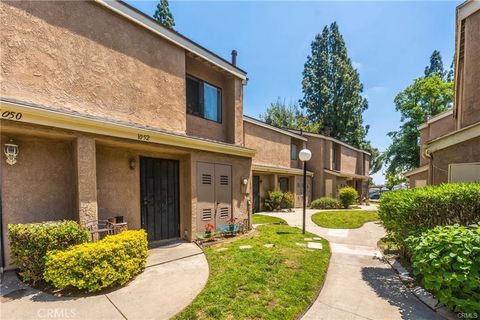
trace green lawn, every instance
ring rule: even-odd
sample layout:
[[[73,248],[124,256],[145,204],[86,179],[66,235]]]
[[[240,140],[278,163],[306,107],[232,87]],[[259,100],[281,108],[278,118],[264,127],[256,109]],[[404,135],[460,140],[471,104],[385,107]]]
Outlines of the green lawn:
[[[252,223],[255,224],[280,224],[285,225],[287,224],[286,221],[280,218],[263,215],[257,214],[253,214],[252,217]]]
[[[197,296],[190,306],[177,315],[175,319],[294,319],[306,309],[315,297],[324,280],[330,256],[330,249],[327,241],[322,239],[323,250],[315,250],[296,245],[296,243],[306,243],[303,238],[315,236],[311,234],[302,235],[300,229],[282,225],[264,225],[258,227],[253,235],[245,236],[234,241],[207,247],[205,253],[209,263],[210,271],[208,283],[201,293]],[[252,245],[252,249],[240,250],[239,245]],[[274,248],[265,248],[264,244],[275,244]],[[227,248],[223,251],[217,251],[221,248]]]
[[[328,228],[341,229],[352,229],[361,227],[365,223],[370,221],[374,221],[379,220],[377,211],[351,210],[345,210],[343,211],[332,211],[318,212],[312,216],[312,221],[316,224],[322,227]]]

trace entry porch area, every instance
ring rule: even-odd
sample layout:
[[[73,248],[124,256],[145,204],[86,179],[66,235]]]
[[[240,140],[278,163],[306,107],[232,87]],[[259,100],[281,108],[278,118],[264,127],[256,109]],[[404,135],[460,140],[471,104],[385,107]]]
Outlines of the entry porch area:
[[[301,207],[303,204],[303,170],[295,168],[286,168],[269,166],[257,165],[252,165],[252,186],[253,212],[266,211],[265,200],[268,199],[268,194],[270,191],[279,190],[292,193],[294,196],[294,207]],[[307,170],[307,182],[306,186],[307,196],[307,205],[311,200],[311,185],[313,173]]]

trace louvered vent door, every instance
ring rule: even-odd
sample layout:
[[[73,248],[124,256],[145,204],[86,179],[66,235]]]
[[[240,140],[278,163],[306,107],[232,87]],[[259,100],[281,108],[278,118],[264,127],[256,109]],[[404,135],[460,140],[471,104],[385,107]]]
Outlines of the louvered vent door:
[[[232,215],[232,180],[231,166],[226,165],[198,162],[197,165],[197,219],[198,233],[204,233],[206,224],[212,224],[217,228],[221,225],[225,225]]]
[[[213,164],[208,163],[198,162],[197,165],[197,226],[199,226],[198,232],[200,233],[204,232],[206,224],[215,224],[215,177],[215,169]]]
[[[215,195],[217,207],[217,211],[216,220],[217,226],[221,225],[225,225],[232,215],[232,208],[231,204],[232,200],[232,195],[231,166],[227,165],[215,164]]]

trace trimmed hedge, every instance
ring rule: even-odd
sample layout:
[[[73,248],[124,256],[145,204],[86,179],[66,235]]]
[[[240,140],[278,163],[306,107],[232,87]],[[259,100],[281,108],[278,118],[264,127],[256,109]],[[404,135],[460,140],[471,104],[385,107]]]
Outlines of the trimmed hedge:
[[[444,184],[437,186],[428,186],[421,188],[408,189],[388,192],[383,194],[381,200],[379,208],[379,216],[388,232],[399,244],[404,245],[405,240],[408,236],[418,234],[426,230],[437,226],[458,224],[463,225],[469,225],[480,221],[480,183],[457,183],[453,184]]]
[[[416,237],[408,237],[407,242],[411,256],[411,260],[415,275],[420,276],[424,287],[435,295],[439,301],[454,311],[466,313],[472,313],[480,311],[480,226],[469,228],[457,225],[453,226],[440,226],[427,231]]]
[[[350,205],[352,205],[358,202],[359,197],[358,193],[354,188],[350,187],[344,187],[339,190],[339,192],[338,196],[339,200],[345,209],[348,209]]]
[[[34,283],[43,279],[43,274],[45,261],[44,260],[48,251],[65,249],[71,246],[87,242],[89,238],[89,233],[76,222],[67,220],[63,221],[57,221],[29,224],[9,224],[8,227],[10,243],[12,262],[19,267],[24,281],[31,281]]]
[[[81,244],[62,251],[52,251],[47,254],[44,275],[45,280],[52,283],[56,288],[63,289],[69,287],[73,287],[91,292],[95,292],[111,286],[125,284],[137,274],[145,268],[148,251],[148,245],[146,232],[142,230],[126,231],[119,234],[108,236],[99,241],[91,243]]]
[[[310,207],[310,208],[315,209],[338,209],[342,207],[341,203],[338,199],[330,197],[321,197],[311,202]]]

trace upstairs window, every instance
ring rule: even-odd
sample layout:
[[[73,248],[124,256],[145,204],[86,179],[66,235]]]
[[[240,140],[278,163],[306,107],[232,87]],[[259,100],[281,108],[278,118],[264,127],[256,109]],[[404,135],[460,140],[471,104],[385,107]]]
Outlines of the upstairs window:
[[[213,85],[199,79],[187,75],[186,80],[186,93],[187,113],[221,123],[221,89]]]
[[[298,158],[297,145],[293,144],[291,144],[291,160],[298,160]]]

